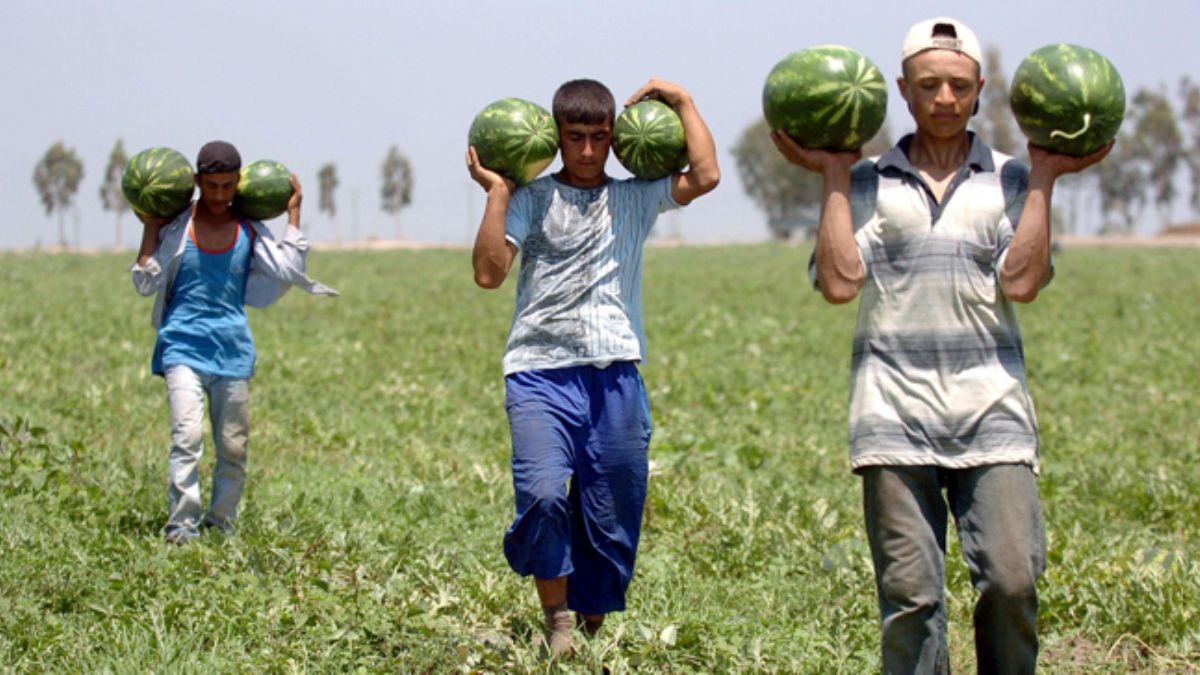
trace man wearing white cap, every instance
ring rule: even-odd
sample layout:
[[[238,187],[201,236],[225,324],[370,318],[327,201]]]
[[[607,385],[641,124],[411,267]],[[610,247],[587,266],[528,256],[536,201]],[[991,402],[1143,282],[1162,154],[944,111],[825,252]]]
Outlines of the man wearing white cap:
[[[874,563],[881,618],[883,669],[887,672],[948,672],[944,567],[947,518],[953,516],[973,583],[980,593],[974,617],[979,672],[1033,672],[1038,657],[1036,580],[1045,566],[1045,544],[1036,483],[1039,453],[1035,414],[1026,384],[1022,344],[1013,302],[1031,302],[1051,278],[1049,214],[1053,184],[1060,175],[1078,171],[1102,159],[1112,145],[1081,159],[1029,147],[1030,167],[987,147],[967,126],[983,88],[980,44],[971,29],[955,19],[936,18],[913,25],[904,41],[898,87],[918,128],[883,155],[859,162],[859,153],[805,150],[781,130],[772,134],[778,148],[791,162],[823,174],[824,192],[818,240],[809,268],[810,278],[830,303],[840,304],[861,296],[852,356],[849,425],[852,469],[862,477],[866,528]]]

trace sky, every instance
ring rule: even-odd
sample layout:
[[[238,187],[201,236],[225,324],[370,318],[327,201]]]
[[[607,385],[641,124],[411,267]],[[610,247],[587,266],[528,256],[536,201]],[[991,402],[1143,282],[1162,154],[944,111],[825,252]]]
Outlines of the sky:
[[[100,207],[99,190],[109,153],[119,137],[129,154],[156,144],[176,148],[192,159],[202,143],[220,138],[237,144],[245,160],[278,159],[296,172],[305,188],[304,226],[314,240],[391,238],[397,219],[379,210],[380,164],[393,143],[411,159],[415,175],[413,203],[398,216],[403,236],[420,243],[467,244],[473,237],[484,202],[483,192],[469,180],[463,160],[467,130],[474,115],[491,101],[516,95],[549,107],[553,92],[563,80],[589,76],[606,83],[621,102],[653,75],[687,87],[715,136],[724,180],[716,191],[660,221],[660,230],[692,242],[761,241],[768,237],[764,216],[744,194],[730,151],[741,132],[761,116],[761,85],[773,65],[791,51],[822,44],[842,44],[860,50],[878,65],[890,83],[899,73],[899,48],[908,25],[945,13],[969,23],[985,45],[999,45],[1007,78],[1032,50],[1057,41],[1086,45],[1109,57],[1124,78],[1127,91],[1166,84],[1173,91],[1182,75],[1200,76],[1200,0],[1166,0],[1150,3],[1091,0],[976,2],[719,2],[710,0],[434,2],[267,0],[233,2],[3,0],[0,4],[0,81],[7,101],[0,109],[0,250],[51,244],[57,240],[57,218],[46,214],[32,182],[33,167],[49,146],[60,139],[81,156],[86,174],[67,222],[68,239],[89,247],[136,246],[141,226],[128,214],[118,243],[116,217]],[[336,223],[318,211],[317,170],[334,161],[340,177]],[[887,123],[894,138],[911,129],[912,122],[892,86]],[[612,157],[608,171],[619,178],[627,175]]]

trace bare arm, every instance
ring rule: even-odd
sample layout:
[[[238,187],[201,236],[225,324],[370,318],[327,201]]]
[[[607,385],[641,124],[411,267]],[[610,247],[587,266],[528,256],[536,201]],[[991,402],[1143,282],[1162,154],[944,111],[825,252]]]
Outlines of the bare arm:
[[[466,161],[471,176],[487,192],[487,201],[472,253],[475,283],[483,288],[492,289],[499,287],[506,278],[516,254],[516,247],[505,238],[505,221],[509,200],[516,184],[481,165],[474,147],[467,150]]]
[[[672,177],[672,197],[678,204],[686,204],[716,188],[720,180],[720,173],[717,161],[715,144],[710,131],[699,113],[689,92],[679,86],[653,77],[649,82],[632,95],[626,102],[626,106],[648,97],[658,98],[675,109],[683,125],[687,147],[689,166],[688,170]]]
[[[818,283],[823,296],[829,303],[840,304],[854,300],[866,278],[861,255],[854,235],[850,206],[851,168],[861,157],[861,152],[834,152],[804,149],[785,132],[776,131],[770,134],[778,149],[788,161],[821,174],[823,183],[822,205],[815,256]]]
[[[1103,159],[1113,147],[1111,143],[1086,157],[1076,157],[1050,152],[1032,145],[1028,146],[1031,168],[1024,206],[1006,257],[1000,272],[1000,287],[1006,298],[1016,302],[1032,302],[1048,279],[1050,268],[1050,218],[1052,193],[1055,181],[1062,175],[1080,171]]]

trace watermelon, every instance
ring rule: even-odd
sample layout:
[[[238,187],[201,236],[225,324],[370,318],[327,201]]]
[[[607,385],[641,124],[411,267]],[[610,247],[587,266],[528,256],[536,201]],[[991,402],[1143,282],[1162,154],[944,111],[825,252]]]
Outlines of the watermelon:
[[[1033,52],[1019,66],[1011,83],[1010,106],[1024,135],[1035,145],[1056,152],[1077,156],[1089,154],[1102,147],[1115,138],[1123,119],[1126,101],[1122,79],[1110,61],[1098,53],[1085,47],[1066,44],[1056,44],[1043,47]]]
[[[174,216],[183,210],[191,201],[195,185],[193,169],[186,157],[177,151],[166,147],[151,147],[136,154],[129,160],[122,175],[121,190],[134,211],[142,215],[161,218]]]
[[[688,162],[685,134],[681,120],[673,108],[659,100],[649,99],[637,103],[627,108],[616,118],[613,129],[612,146],[619,162],[633,175],[644,180],[654,180],[677,172],[684,168]]]
[[[536,104],[518,98],[507,98],[490,103],[473,120],[468,135],[468,142],[475,150],[482,165],[512,180],[518,185],[523,185],[533,180],[552,163],[558,148],[558,132],[556,123],[550,113]]]
[[[290,171],[281,163],[271,160],[258,160],[244,166],[241,170],[233,206],[239,214],[255,220],[267,220],[277,217],[285,212],[293,191],[290,180]]]
[[[809,48],[789,54],[773,68],[767,77],[762,96],[764,115],[771,130],[784,130],[803,147],[836,151],[856,150],[873,137],[883,124],[887,105],[887,86],[879,69],[861,53],[843,46],[829,45]]]

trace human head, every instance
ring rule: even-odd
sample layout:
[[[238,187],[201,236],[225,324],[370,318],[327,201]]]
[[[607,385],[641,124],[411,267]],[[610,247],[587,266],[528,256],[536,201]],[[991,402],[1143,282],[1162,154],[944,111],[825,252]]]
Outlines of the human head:
[[[951,138],[965,132],[970,117],[978,111],[980,93],[984,84],[980,66],[982,55],[977,38],[972,30],[961,22],[950,18],[940,17],[919,22],[909,29],[901,51],[903,75],[897,79],[897,84],[920,131],[935,137]]]
[[[565,179],[570,184],[582,187],[596,186],[605,180],[604,168],[610,148],[612,127],[615,114],[615,101],[609,89],[595,80],[579,79],[564,83],[556,92],[553,100],[552,111],[559,129],[559,143]]]
[[[233,200],[240,176],[241,162],[240,154],[232,144],[222,141],[211,141],[203,146],[197,155],[195,182],[200,191],[200,200],[210,212],[219,214],[226,211]]]

